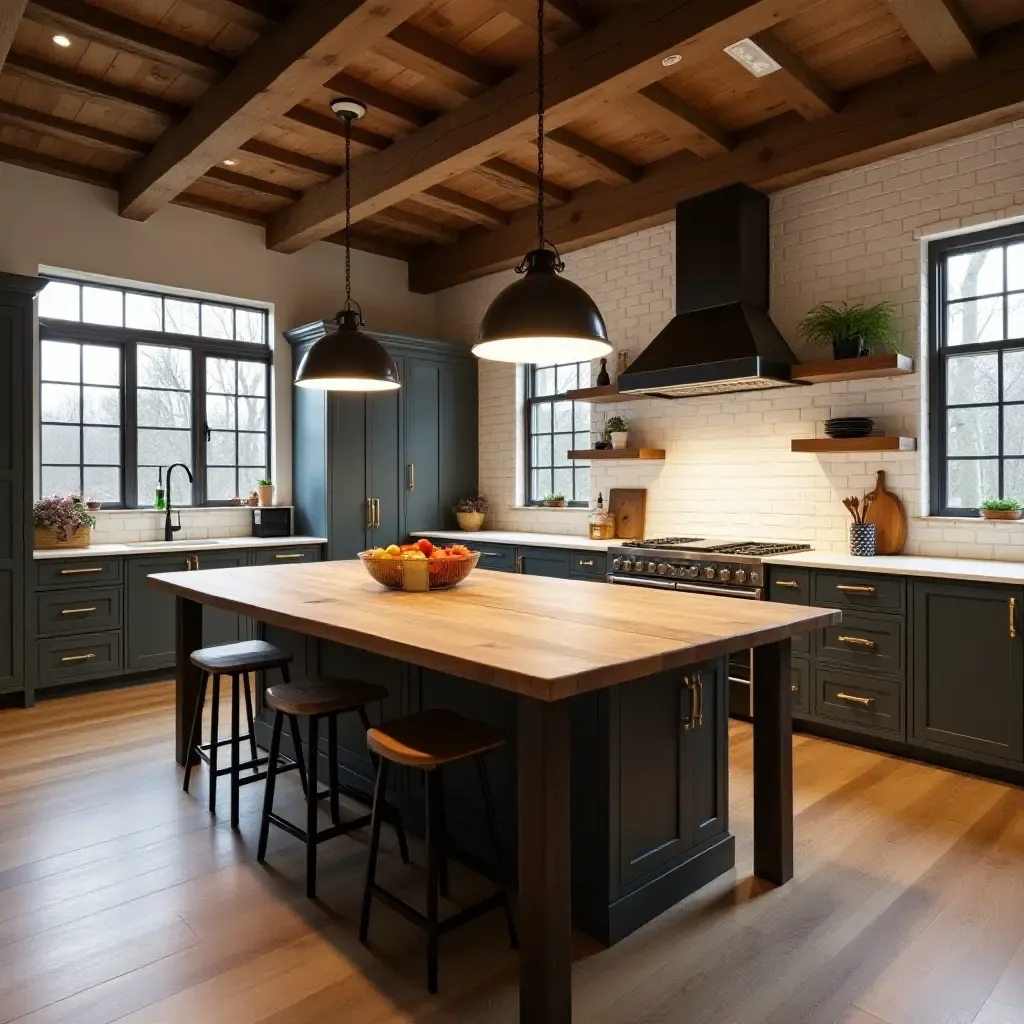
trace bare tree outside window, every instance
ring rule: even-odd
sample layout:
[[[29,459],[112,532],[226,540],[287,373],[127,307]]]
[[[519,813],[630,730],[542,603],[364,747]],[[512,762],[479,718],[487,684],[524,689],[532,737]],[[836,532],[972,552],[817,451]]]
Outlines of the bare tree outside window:
[[[578,363],[527,367],[526,431],[527,449],[527,491],[529,503],[538,503],[551,494],[561,494],[571,505],[584,506],[589,502],[589,463],[569,460],[570,450],[590,448],[590,405],[583,402],[574,402],[565,398],[566,391],[590,387],[592,370],[590,361]]]

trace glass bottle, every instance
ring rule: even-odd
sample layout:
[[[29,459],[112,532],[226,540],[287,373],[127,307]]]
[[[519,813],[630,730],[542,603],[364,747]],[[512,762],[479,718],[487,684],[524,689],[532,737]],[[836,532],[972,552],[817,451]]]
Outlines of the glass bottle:
[[[613,539],[615,535],[615,525],[614,516],[604,509],[603,494],[599,493],[596,505],[589,517],[589,538],[595,540],[606,540]]]

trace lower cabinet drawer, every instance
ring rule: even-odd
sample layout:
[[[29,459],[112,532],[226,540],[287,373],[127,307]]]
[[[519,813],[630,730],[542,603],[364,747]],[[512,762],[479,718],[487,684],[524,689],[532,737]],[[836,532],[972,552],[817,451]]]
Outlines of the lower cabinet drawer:
[[[791,707],[793,715],[806,715],[810,713],[811,679],[810,662],[805,658],[793,656],[791,663],[790,683],[791,695]]]
[[[38,587],[63,587],[118,583],[122,580],[121,572],[122,560],[118,558],[75,557],[66,559],[39,559],[35,560],[36,578]]]
[[[817,718],[893,736],[902,736],[904,732],[903,684],[896,681],[871,678],[865,675],[836,671],[820,664],[815,666],[814,714]]]
[[[316,562],[319,558],[319,548],[312,546],[284,548],[257,548],[254,552],[254,565],[265,565],[288,564],[299,562]]]
[[[824,628],[819,634],[817,658],[861,670],[884,673],[895,676],[905,676],[906,647],[904,622],[900,619],[880,617],[843,611],[842,623]]]
[[[122,636],[120,630],[42,640],[37,642],[38,662],[38,685],[42,687],[120,674],[122,664],[121,654]]]
[[[607,573],[607,553],[599,551],[572,551],[568,554],[570,558],[569,567],[570,576],[576,578],[594,579],[605,580]]]
[[[69,591],[57,591],[43,592],[36,594],[37,608],[37,631],[40,636],[81,633],[101,629],[117,629],[121,628],[122,608],[122,588],[118,587],[103,588],[82,588]]]
[[[516,547],[489,543],[475,544],[470,540],[466,545],[472,550],[479,551],[481,556],[477,566],[482,569],[511,572],[516,572]]]

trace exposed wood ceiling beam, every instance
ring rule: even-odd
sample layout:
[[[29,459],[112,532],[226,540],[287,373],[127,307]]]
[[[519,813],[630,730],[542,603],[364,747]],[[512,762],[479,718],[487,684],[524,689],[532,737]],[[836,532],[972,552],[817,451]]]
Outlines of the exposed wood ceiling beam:
[[[26,4],[26,0],[10,0],[0,5],[0,69],[2,69],[9,52],[11,44],[21,22]]]
[[[342,171],[340,167],[322,160],[253,139],[241,146],[240,150],[269,161],[287,169],[305,171],[326,178],[332,178]]]
[[[564,158],[584,164],[599,180],[612,185],[628,184],[639,180],[643,172],[642,168],[632,163],[627,159],[589,140],[566,128],[556,128],[546,135],[546,141],[550,148]]]
[[[770,30],[753,35],[752,40],[782,67],[763,80],[771,83],[785,99],[787,103],[803,117],[811,121],[830,116],[840,109],[840,100],[829,86],[794,54]]]
[[[254,31],[263,32],[284,20],[290,10],[286,5],[275,0],[187,0],[189,5],[205,12],[224,18]]]
[[[374,219],[378,222],[429,240],[443,244],[455,243],[458,237],[458,233],[431,220],[409,211],[397,207],[393,207],[379,213]]]
[[[162,136],[151,154],[127,175],[120,197],[121,215],[142,221],[216,164],[331,78],[346,62],[362,54],[378,40],[426,4],[427,0],[391,0],[386,6],[375,0],[327,0],[300,5],[278,29],[257,39],[227,77],[206,92],[181,122]]]
[[[512,162],[499,158],[494,158],[473,169],[480,175],[530,202],[535,202],[537,194],[537,175],[520,167]],[[547,201],[546,205],[564,206],[571,197],[571,192],[546,178],[544,184],[544,193]]]
[[[671,73],[662,63],[664,57],[676,53],[693,58],[735,40],[764,30],[810,5],[815,0],[716,0],[715,4],[674,0],[651,0],[615,16],[548,56],[548,123],[551,129],[565,126],[589,106],[646,87]],[[378,154],[355,161],[352,170],[353,215],[358,221],[458,174],[475,168],[528,138],[532,132],[536,94],[535,69],[528,68],[509,77],[483,95],[447,113]],[[337,230],[344,217],[345,176],[308,191],[298,204],[273,216],[267,243],[277,251],[294,251]]]
[[[283,185],[257,178],[220,167],[214,167],[207,170],[203,177],[207,179],[212,179],[226,185],[252,193],[282,199],[292,203],[302,196],[300,192]]]
[[[421,127],[431,121],[436,115],[386,91],[373,86],[345,73],[340,73],[326,83],[327,88],[334,89],[340,96],[348,96],[361,101],[371,108],[385,113],[413,127]]]
[[[977,58],[979,54],[978,41],[957,0],[889,0],[889,5],[907,34],[935,70],[942,71],[959,63]]]
[[[477,199],[444,186],[435,186],[416,196],[416,200],[427,206],[453,214],[475,223],[491,227],[504,227],[512,221],[510,215],[499,209]]]
[[[205,80],[215,80],[229,72],[235,62],[229,57],[152,27],[118,15],[104,8],[79,0],[31,0],[25,15],[31,20],[118,49],[124,50],[142,58],[170,66]]]
[[[265,214],[256,211],[234,206],[228,203],[186,192],[176,197],[171,202],[175,205],[199,211],[258,226],[265,226],[267,218]]]
[[[684,151],[648,167],[639,183],[622,188],[595,185],[576,194],[566,207],[548,213],[547,233],[563,252],[575,250],[622,234],[669,221],[678,201],[736,181],[769,191],[1019,118],[1024,110],[1024,25],[987,36],[985,56],[938,75],[927,65],[910,68],[850,92],[842,110],[832,117],[812,124],[787,114],[753,131],[728,154],[704,161]],[[427,252],[410,263],[410,286],[416,292],[430,292],[516,265],[533,241],[534,226],[517,217],[509,227],[475,238],[466,234],[455,246]]]
[[[74,180],[116,190],[118,176],[111,172],[98,168],[77,164],[35,151],[0,143],[0,161]]]
[[[109,131],[61,118],[51,114],[0,101],[0,122],[14,125],[57,138],[78,143],[84,143],[106,151],[134,157],[145,155],[151,148],[149,143]]]
[[[354,230],[351,233],[352,248],[401,261],[407,262],[411,255],[412,249],[407,245],[388,239]],[[338,245],[344,245],[344,234],[337,234],[328,237],[325,241]]]
[[[415,26],[404,24],[377,42],[373,47],[376,52],[395,63],[441,82],[461,95],[468,97],[477,96],[494,86],[505,77],[506,73],[440,40]]]
[[[546,16],[555,13],[576,27],[580,32],[592,27],[595,21],[592,15],[575,0],[545,0]],[[537,24],[537,4],[532,0],[495,0],[496,4],[524,24],[532,28]]]
[[[662,84],[656,83],[636,92],[629,102],[636,107],[641,118],[651,123],[672,140],[683,133],[687,140],[687,148],[703,157],[720,155],[732,148],[732,141],[728,132],[710,116]]]
[[[332,136],[333,138],[344,139],[346,126],[332,114],[322,114],[302,106],[295,106],[282,115],[281,122],[293,122]],[[393,142],[389,138],[364,128],[357,123],[351,126],[351,137],[353,142],[377,151],[387,148]]]

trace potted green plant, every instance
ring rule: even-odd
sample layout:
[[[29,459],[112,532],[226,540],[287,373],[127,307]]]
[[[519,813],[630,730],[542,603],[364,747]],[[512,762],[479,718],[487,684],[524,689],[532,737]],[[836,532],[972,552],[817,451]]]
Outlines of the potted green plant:
[[[460,529],[469,532],[479,531],[482,527],[489,509],[489,502],[482,496],[479,496],[460,500],[453,509],[455,513]]]
[[[272,479],[260,479],[257,484],[257,490],[260,506],[269,506],[273,505],[274,497],[274,484]]]
[[[628,445],[628,424],[621,416],[612,416],[606,421],[605,428],[605,438],[610,441],[612,448],[618,450],[626,449]]]
[[[880,302],[868,307],[859,302],[851,305],[844,302],[839,306],[823,303],[814,306],[799,323],[798,332],[805,342],[814,346],[832,346],[835,359],[855,358],[868,354],[869,349],[895,353],[901,351],[896,329],[896,309],[890,302]]]
[[[1019,520],[1024,512],[1024,504],[1014,499],[990,499],[981,503],[978,510],[983,518],[994,520]]]
[[[88,547],[92,529],[98,520],[87,510],[85,503],[80,495],[51,495],[37,500],[32,507],[35,549],[79,548]]]
[[[544,507],[556,508],[565,507],[567,502],[564,494],[556,492],[545,495],[541,502]]]

